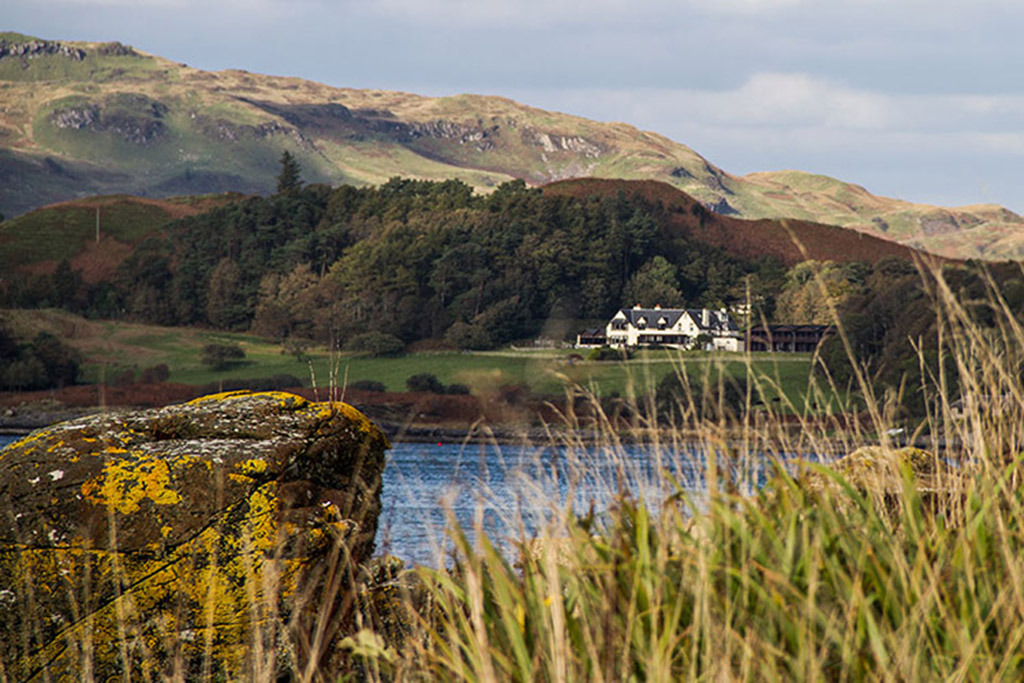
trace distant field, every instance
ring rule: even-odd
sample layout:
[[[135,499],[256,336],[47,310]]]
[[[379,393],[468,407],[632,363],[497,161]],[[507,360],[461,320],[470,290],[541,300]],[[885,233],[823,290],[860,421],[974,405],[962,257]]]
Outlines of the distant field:
[[[107,382],[131,369],[137,373],[161,363],[169,366],[171,382],[199,385],[217,384],[230,379],[253,379],[288,373],[300,379],[305,386],[340,386],[360,380],[373,380],[383,383],[389,391],[406,391],[406,379],[418,373],[433,373],[443,384],[466,384],[475,395],[485,395],[507,385],[526,385],[533,395],[562,396],[569,385],[579,385],[603,396],[636,396],[649,393],[666,374],[684,370],[691,378],[722,369],[730,375],[756,377],[768,401],[779,399],[800,406],[807,391],[811,360],[809,355],[723,354],[665,351],[648,351],[629,361],[587,362],[569,357],[587,352],[570,349],[546,350],[504,350],[488,352],[421,352],[386,358],[370,358],[344,353],[331,354],[326,348],[311,348],[299,359],[285,352],[281,345],[251,335],[187,328],[171,328],[110,321],[93,321],[55,310],[38,311],[0,311],[17,334],[28,338],[42,331],[53,333],[81,351],[84,357],[83,380],[89,383]],[[246,352],[244,362],[223,371],[214,371],[201,363],[202,346],[212,343],[237,344]]]

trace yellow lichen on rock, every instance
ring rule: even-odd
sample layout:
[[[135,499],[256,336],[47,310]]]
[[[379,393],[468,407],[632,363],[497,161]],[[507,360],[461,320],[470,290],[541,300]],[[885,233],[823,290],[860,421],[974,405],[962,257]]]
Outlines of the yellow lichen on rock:
[[[181,501],[181,496],[170,487],[170,468],[166,461],[154,458],[141,458],[133,460],[121,459],[113,460],[107,463],[101,475],[83,483],[80,488],[81,492],[85,499],[98,505],[109,506],[122,514],[130,514],[138,511],[141,503],[147,499],[158,505],[173,505]]]
[[[262,393],[229,392],[158,410],[86,418],[40,431],[5,450],[0,465],[0,537],[19,541],[0,543],[0,580],[19,595],[18,609],[0,610],[0,657],[6,676],[15,681],[39,676],[73,680],[85,660],[94,679],[118,676],[125,667],[147,678],[190,678],[204,660],[213,679],[245,679],[251,670],[252,644],[258,640],[276,651],[293,613],[317,604],[316,589],[325,559],[344,545],[341,557],[358,563],[371,555],[380,505],[379,485],[387,439],[356,410],[342,403],[320,404],[279,392]]]

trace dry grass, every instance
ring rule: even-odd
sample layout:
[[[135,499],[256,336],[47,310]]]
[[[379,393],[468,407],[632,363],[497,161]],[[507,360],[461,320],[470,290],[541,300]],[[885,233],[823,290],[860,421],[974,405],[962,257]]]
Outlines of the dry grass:
[[[936,271],[930,274],[942,347],[955,361],[959,392],[951,395],[952,377],[928,375],[928,413],[915,431],[927,437],[928,452],[899,461],[900,452],[890,438],[897,397],[876,396],[866,376],[857,376],[868,405],[862,420],[829,422],[791,405],[784,412],[803,416],[797,431],[776,407],[756,414],[749,403],[757,387],[775,380],[751,374],[746,411],[711,411],[716,393],[685,397],[676,408],[674,425],[658,421],[659,406],[636,393],[632,433],[625,433],[590,391],[574,389],[591,408],[576,414],[571,400],[548,444],[565,450],[571,469],[543,476],[569,476],[569,496],[546,503],[547,523],[539,535],[527,533],[527,522],[510,511],[508,524],[522,530],[512,557],[484,531],[482,511],[472,529],[448,527],[458,560],[447,569],[405,572],[354,569],[339,546],[325,574],[300,595],[302,619],[291,619],[259,605],[278,640],[252,632],[250,677],[269,681],[283,660],[299,680],[470,680],[474,681],[767,680],[1018,680],[1024,673],[1024,510],[1020,486],[1024,412],[1024,329],[991,285],[987,303],[997,324],[981,330]],[[870,483],[853,464],[832,468],[792,458],[792,454],[840,455],[877,442],[871,457],[889,462],[885,486]],[[633,438],[651,443],[655,468],[632,467],[623,448]],[[580,510],[574,492],[583,486],[602,488],[612,503],[607,509]],[[687,493],[680,476],[697,467],[706,485],[706,496]],[[837,391],[825,380],[808,391],[808,401]],[[352,635],[340,641],[330,636],[339,628]],[[272,643],[286,643],[276,660]],[[761,468],[771,475],[762,487]]]
[[[1019,679],[1024,672],[1024,556],[1024,504],[1019,487],[1024,397],[1020,382],[1024,332],[992,284],[988,303],[999,321],[993,330],[979,329],[936,272],[934,293],[944,347],[955,359],[963,395],[949,395],[950,377],[929,376],[929,413],[918,430],[930,434],[930,453],[899,451],[889,439],[896,397],[875,398],[865,376],[859,378],[868,400],[867,419],[839,435],[811,420],[795,435],[771,419],[696,418],[703,396],[684,401],[681,422],[666,432],[652,417],[637,420],[637,431],[659,445],[659,473],[652,482],[622,471],[611,485],[617,501],[605,515],[583,515],[566,504],[551,504],[551,524],[540,539],[522,538],[517,564],[497,550],[481,528],[474,528],[475,544],[462,529],[452,528],[461,559],[452,571],[420,571],[435,600],[435,610],[423,618],[421,647],[405,650],[407,678],[545,681],[586,680],[848,680]],[[698,434],[708,498],[693,501],[673,479],[691,444],[681,434]],[[881,444],[866,457],[844,461],[835,469],[785,459],[787,453],[846,453],[873,439]],[[598,457],[614,457],[620,437],[607,423],[596,426],[605,436]],[[857,469],[878,460],[889,463],[884,485]],[[754,487],[756,466],[767,458],[775,470],[767,486]],[[580,458],[579,477],[593,465]],[[581,443],[564,446],[585,453]]]

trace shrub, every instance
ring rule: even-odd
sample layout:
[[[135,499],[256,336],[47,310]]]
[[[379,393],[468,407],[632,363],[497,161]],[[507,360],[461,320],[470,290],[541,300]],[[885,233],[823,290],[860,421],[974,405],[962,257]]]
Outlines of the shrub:
[[[145,384],[161,383],[167,381],[170,375],[169,367],[165,364],[160,364],[144,369],[140,375],[139,382]]]
[[[282,353],[294,356],[296,360],[300,362],[304,360],[306,353],[310,346],[310,342],[303,339],[289,338],[284,341],[282,348]]]
[[[348,387],[355,390],[375,392],[386,392],[386,386],[382,382],[374,380],[365,379],[363,380],[359,380],[349,383]]]
[[[459,321],[453,324],[445,334],[445,341],[457,349],[485,349],[492,348],[494,343],[486,329],[480,326]]]
[[[606,346],[593,349],[587,354],[586,360],[591,361],[611,361],[628,359],[632,357],[632,351],[624,348],[616,348]]]
[[[406,385],[409,391],[414,392],[422,392],[440,394],[445,394],[445,387],[435,375],[431,373],[421,373],[409,377],[406,381]]]
[[[454,383],[447,386],[445,393],[452,395],[470,395],[470,388],[466,385],[458,383]]]
[[[366,353],[372,356],[385,356],[396,355],[404,351],[404,344],[399,338],[389,334],[377,331],[371,331],[354,336],[345,344],[345,350]]]
[[[245,357],[245,353],[238,345],[228,344],[208,344],[203,347],[201,361],[204,365],[208,366],[214,370],[224,370],[242,361]]]
[[[116,370],[108,376],[108,383],[113,386],[120,387],[125,387],[130,386],[135,383],[135,368],[125,368],[120,370]]]

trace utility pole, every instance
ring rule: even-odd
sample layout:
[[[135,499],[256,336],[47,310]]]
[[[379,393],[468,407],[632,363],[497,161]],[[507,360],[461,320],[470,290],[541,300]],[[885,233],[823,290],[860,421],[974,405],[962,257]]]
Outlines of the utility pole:
[[[95,239],[97,244],[99,244],[101,235],[100,228],[100,215],[101,211],[100,206],[96,206],[96,234]]]

